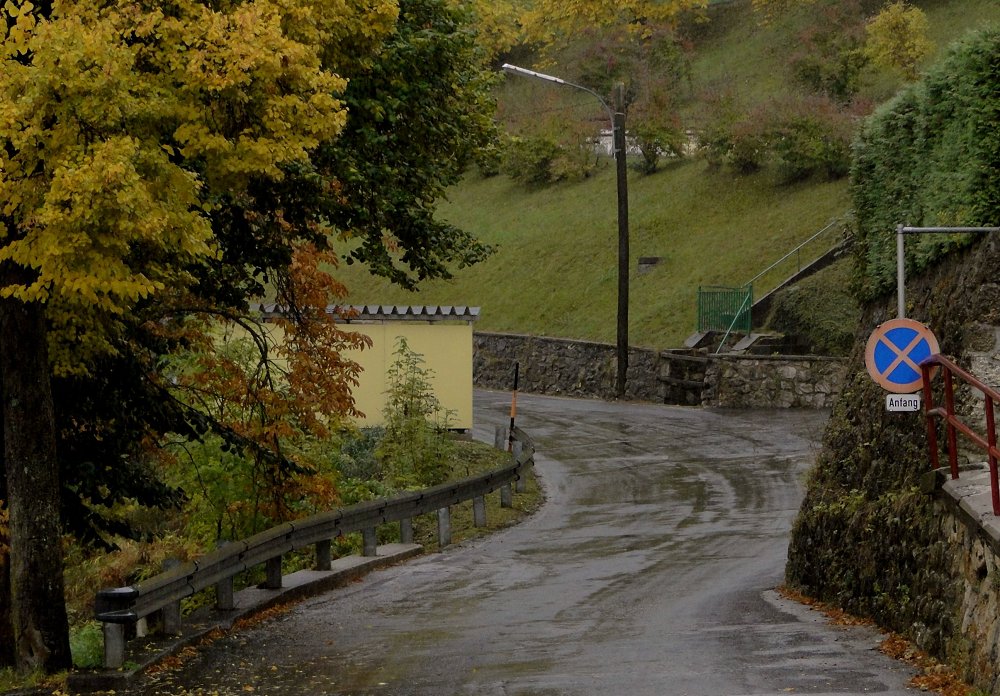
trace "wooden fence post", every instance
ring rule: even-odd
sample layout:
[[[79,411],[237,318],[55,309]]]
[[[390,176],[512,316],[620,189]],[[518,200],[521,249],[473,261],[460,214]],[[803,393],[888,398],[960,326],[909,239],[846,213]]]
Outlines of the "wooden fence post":
[[[181,604],[179,600],[165,604],[160,611],[163,632],[169,635],[178,635],[181,631]],[[180,565],[180,561],[176,559],[166,559],[162,565],[162,570],[166,571],[171,569]]]
[[[500,503],[502,508],[511,508],[513,505],[513,494],[511,485],[508,483],[500,487]]]

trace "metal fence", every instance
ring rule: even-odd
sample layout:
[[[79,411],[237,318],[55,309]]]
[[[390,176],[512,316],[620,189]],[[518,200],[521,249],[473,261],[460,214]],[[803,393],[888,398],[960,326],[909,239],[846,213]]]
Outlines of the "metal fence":
[[[712,286],[698,288],[698,332],[711,331],[749,333],[751,328],[751,309],[753,302],[753,289],[750,284],[739,288]]]
[[[477,524],[485,524],[484,495],[500,489],[502,506],[510,506],[512,487],[519,492],[523,490],[524,474],[534,463],[534,444],[527,434],[516,426],[513,430],[512,457],[510,464],[498,470],[429,488],[334,510],[280,525],[249,538],[228,544],[220,549],[131,586],[99,590],[95,603],[96,617],[104,626],[104,667],[114,669],[124,666],[126,652],[126,627],[145,617],[159,613],[166,633],[179,633],[181,620],[180,601],[198,591],[215,586],[216,607],[221,610],[232,610],[234,577],[255,566],[264,565],[267,578],[262,587],[276,590],[282,587],[282,556],[290,552],[313,544],[316,548],[317,570],[331,570],[331,540],[346,533],[363,532],[364,556],[376,556],[376,530],[379,525],[398,521],[402,542],[413,543],[412,519],[419,515],[438,512],[440,545],[447,544],[445,529],[451,529],[447,519],[449,506],[472,500]],[[496,441],[498,447],[507,441],[498,434]]]

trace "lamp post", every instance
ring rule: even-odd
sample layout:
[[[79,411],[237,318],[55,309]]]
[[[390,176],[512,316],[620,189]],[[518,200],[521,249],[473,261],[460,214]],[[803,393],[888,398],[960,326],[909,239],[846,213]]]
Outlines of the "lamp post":
[[[597,92],[581,85],[566,81],[560,78],[505,63],[502,68],[505,72],[550,82],[584,91],[595,97],[607,111],[612,126],[613,140],[613,152],[616,163],[617,185],[618,257],[617,350],[617,364],[615,388],[616,397],[620,399],[625,393],[628,356],[629,266],[629,246],[627,168],[623,86],[619,83],[616,87],[615,107],[614,111]]]

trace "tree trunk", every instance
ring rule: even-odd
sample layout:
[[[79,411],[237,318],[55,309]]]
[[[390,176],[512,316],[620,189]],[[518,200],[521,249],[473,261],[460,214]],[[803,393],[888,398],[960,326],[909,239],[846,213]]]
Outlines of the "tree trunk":
[[[12,616],[10,581],[9,548],[9,535],[5,527],[0,523],[0,668],[15,666],[14,639]],[[0,502],[0,519],[7,508],[7,495],[6,478],[4,462],[3,430],[0,426]],[[2,423],[3,404],[0,399],[0,423]],[[2,371],[0,373],[0,386],[3,382]]]
[[[44,309],[41,304],[0,299],[0,373],[3,377],[2,389],[4,444],[10,517],[10,578],[16,662],[21,671],[39,669],[50,673],[71,667],[67,616],[65,607],[59,509],[60,489]]]

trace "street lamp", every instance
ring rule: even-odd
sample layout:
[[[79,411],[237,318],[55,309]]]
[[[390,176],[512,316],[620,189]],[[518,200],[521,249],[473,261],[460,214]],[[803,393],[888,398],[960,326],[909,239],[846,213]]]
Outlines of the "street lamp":
[[[502,68],[505,72],[550,82],[584,91],[595,97],[607,111],[611,122],[613,135],[613,151],[616,162],[617,184],[618,252],[617,358],[617,365],[615,391],[617,398],[622,398],[625,392],[628,357],[629,257],[628,205],[625,118],[623,108],[622,84],[616,87],[616,110],[612,109],[598,93],[584,86],[566,81],[560,78],[505,63]]]

